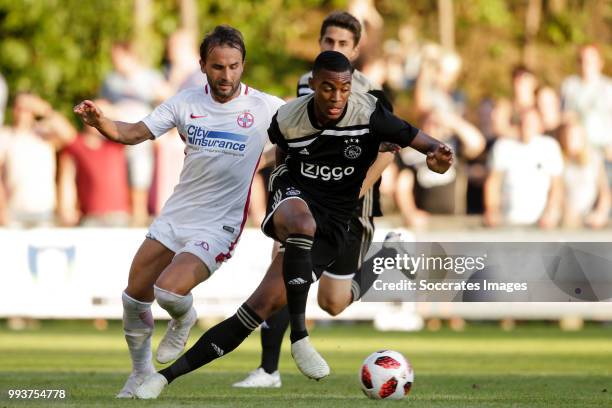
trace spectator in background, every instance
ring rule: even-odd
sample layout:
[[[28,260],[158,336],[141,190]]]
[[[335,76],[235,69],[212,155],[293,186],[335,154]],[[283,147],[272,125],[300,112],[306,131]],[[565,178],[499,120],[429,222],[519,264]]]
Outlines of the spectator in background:
[[[542,127],[539,115],[533,107],[522,112],[519,117],[520,139],[504,138],[497,141],[494,145],[490,162],[490,172],[485,187],[485,224],[491,227],[496,227],[503,223],[513,225],[538,225],[543,228],[551,228],[557,225],[561,214],[563,161],[559,145],[552,137],[541,135]]]
[[[167,60],[168,64],[165,74],[169,92],[172,94],[191,87],[206,86],[206,77],[201,71],[198,61],[200,60],[195,33],[185,29],[180,29],[171,34],[167,42]],[[166,201],[170,196],[179,179],[183,164],[185,153],[185,145],[175,128],[162,137],[158,138],[154,141],[154,154],[155,162],[152,188],[149,197],[150,206],[154,214],[159,214]]]
[[[536,105],[542,120],[543,128],[543,134],[551,136],[555,135],[556,132],[561,123],[562,116],[560,98],[555,89],[549,86],[540,86],[536,92]]]
[[[511,129],[512,104],[510,100],[503,98],[494,101],[489,98],[485,98],[480,104],[478,109],[479,123],[479,127],[485,138],[486,144],[483,152],[474,158],[468,161],[467,214],[482,214],[484,211],[484,185],[488,176],[489,172],[487,165],[488,158],[496,141],[505,137],[512,137],[516,133]]]
[[[158,102],[170,93],[161,73],[155,70],[146,67],[142,65],[130,44],[126,42],[117,42],[112,45],[111,52],[111,57],[114,70],[106,76],[101,87],[100,96],[114,104],[127,100],[133,100],[147,105],[151,108]]]
[[[149,212],[148,208],[149,200],[149,191],[152,185],[154,172],[154,145],[151,143],[141,143],[136,145],[126,146],[125,152],[127,157],[128,169],[128,180],[129,184],[132,214],[132,225],[141,227],[149,224]],[[125,100],[114,105],[115,118],[120,121],[127,122],[138,122],[150,112],[150,109],[145,105],[136,101]]]
[[[424,160],[407,151],[402,151],[399,164],[400,171],[397,177],[396,202],[401,212],[405,224],[414,227],[421,227],[427,224],[428,213],[449,214],[465,213],[467,197],[466,192],[467,188],[465,169],[465,161],[476,157],[484,150],[485,140],[479,130],[462,117],[465,110],[464,99],[455,86],[461,69],[461,60],[456,53],[444,50],[436,45],[430,45],[423,48],[421,68],[415,84],[415,100],[416,110],[422,115],[421,126],[423,131],[451,145],[458,159],[444,175],[434,174],[427,169]]]
[[[427,224],[428,213],[443,214],[452,214],[460,213],[465,210],[466,194],[466,181],[463,167],[466,159],[471,159],[479,155],[485,149],[485,139],[477,128],[458,115],[448,112],[433,111],[425,114],[420,128],[426,133],[437,139],[450,145],[458,159],[444,175],[431,172],[427,167],[425,160],[412,154],[406,149],[401,152],[401,170],[398,176],[396,192],[396,201],[401,212],[405,224],[414,227],[421,227]]]
[[[576,118],[569,118],[559,129],[558,136],[565,161],[563,174],[564,188],[564,201],[563,224],[569,227],[579,227],[585,225],[592,228],[600,228],[607,225],[610,208],[610,190],[601,152],[589,145],[585,131]]]
[[[185,144],[176,130],[174,128],[162,137],[157,138],[154,142],[155,163],[152,189],[149,196],[150,206],[154,214],[159,214],[165,203],[172,193],[179,180],[185,157]]]
[[[612,80],[602,74],[604,63],[599,50],[595,44],[588,44],[580,48],[579,53],[580,71],[579,75],[573,75],[565,79],[561,88],[562,103],[564,112],[575,112],[579,117],[586,131],[589,143],[602,150],[607,149],[606,160],[612,163]]]
[[[534,108],[536,105],[536,91],[538,84],[537,79],[533,72],[523,65],[519,65],[513,69],[512,74],[513,101],[514,113],[515,118],[518,118],[523,111]]]
[[[362,29],[359,45],[360,52],[356,56],[352,63],[355,68],[361,71],[368,77],[372,76],[370,70],[370,65],[374,63],[378,65],[379,58],[382,56],[380,46],[383,42],[384,19],[377,10],[373,0],[351,0],[348,5],[348,13],[354,16],[360,22]],[[376,71],[379,67],[373,67]]]
[[[0,225],[23,227],[51,226],[54,222],[54,214],[56,207],[56,151],[71,141],[75,136],[74,130],[68,121],[58,113],[44,100],[33,94],[21,93],[16,96],[13,107],[13,126],[0,129]]]
[[[442,50],[437,46],[430,45],[424,49],[422,62],[420,71],[416,81],[415,90],[415,101],[416,109],[419,114],[426,114],[431,111],[444,112],[463,116],[465,112],[465,99],[460,91],[456,90],[456,82],[460,73],[461,67],[461,59],[456,53]]]
[[[4,122],[4,116],[5,114],[8,97],[8,88],[5,80],[3,76],[0,74],[0,126],[3,126]]]
[[[415,27],[410,24],[402,24],[398,30],[398,39],[390,39],[384,42],[383,47],[386,64],[386,84],[395,91],[400,91],[414,88],[420,70],[421,58],[421,47]]]
[[[157,102],[170,96],[176,91],[172,87],[177,85],[173,82],[167,83],[160,72],[143,66],[130,43],[118,42],[112,45],[111,54],[114,70],[105,78],[101,91],[101,97],[108,100],[117,107],[118,120],[130,122],[136,122],[146,116]],[[149,219],[149,191],[152,185],[154,172],[154,148],[153,144],[142,143],[137,145],[126,147],[132,214],[132,225],[137,226],[143,226],[147,224]],[[181,60],[180,65],[186,61],[177,55],[189,49],[189,47],[176,49],[177,43],[172,39],[173,50],[168,55],[172,62]],[[171,80],[178,83],[184,74],[177,71]],[[178,39],[184,34],[180,32]],[[196,62],[200,58],[196,54]],[[185,68],[181,65],[180,72]]]
[[[68,226],[79,224],[86,227],[125,227],[129,225],[130,215],[130,200],[128,184],[128,175],[126,159],[123,145],[108,141],[95,128],[85,125],[83,131],[62,152],[59,163],[59,187],[60,198],[59,213],[62,224]],[[112,106],[105,101],[99,100],[95,103],[111,116]]]
[[[205,77],[201,70],[198,62],[200,58],[198,53],[197,40],[195,33],[185,29],[180,29],[171,34],[167,42],[167,53],[168,65],[165,76],[172,93],[176,93],[179,91],[187,88],[199,86],[204,87],[206,83]]]

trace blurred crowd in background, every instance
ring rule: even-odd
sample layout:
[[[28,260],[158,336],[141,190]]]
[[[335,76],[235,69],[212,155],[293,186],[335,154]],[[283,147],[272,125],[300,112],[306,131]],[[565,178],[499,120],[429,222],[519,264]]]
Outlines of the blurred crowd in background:
[[[429,172],[422,156],[409,148],[398,153],[395,162],[385,170],[380,189],[386,214],[401,215],[401,223],[412,228],[428,228],[434,215],[482,215],[482,225],[489,227],[516,225],[544,228],[602,228],[608,225],[610,210],[610,187],[612,183],[612,80],[603,74],[604,60],[596,43],[576,46],[576,71],[557,85],[544,82],[526,66],[508,66],[507,76],[498,80],[512,82],[511,98],[486,98],[470,106],[457,82],[462,73],[461,55],[439,44],[420,41],[412,25],[401,25],[395,39],[382,40],[383,19],[369,3],[356,1],[349,11],[361,20],[365,30],[356,67],[373,81],[380,84],[393,101],[397,95],[411,94],[411,106],[395,106],[398,113],[409,111],[412,123],[453,147],[457,160],[450,170],[442,175]],[[75,127],[77,122],[56,111],[49,103],[32,93],[9,95],[5,81],[0,75],[0,225],[11,227],[78,226],[144,226],[159,212],[180,177],[185,147],[176,131],[137,146],[124,146],[107,141],[93,127]],[[159,103],[184,88],[204,85],[206,80],[199,68],[198,39],[191,31],[178,30],[166,40],[166,65],[161,69],[146,66],[127,42],[114,42],[111,52],[113,70],[106,75],[95,100],[109,118],[131,122],[139,121]],[[267,169],[261,169],[252,186],[250,223],[258,226],[265,214]],[[12,118],[7,124],[2,117],[10,108]]]

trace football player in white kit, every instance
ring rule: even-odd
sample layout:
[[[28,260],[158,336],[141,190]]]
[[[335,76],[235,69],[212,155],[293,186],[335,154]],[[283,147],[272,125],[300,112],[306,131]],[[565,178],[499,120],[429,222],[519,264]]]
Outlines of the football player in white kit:
[[[182,352],[196,317],[191,290],[210,276],[231,254],[238,241],[246,220],[251,182],[267,138],[267,130],[273,115],[284,102],[280,99],[255,90],[241,82],[246,51],[241,33],[230,26],[218,26],[204,38],[200,48],[200,66],[208,81],[207,86],[187,89],[170,98],[137,124],[109,120],[94,103],[86,100],[75,106],[74,111],[87,124],[96,128],[108,139],[125,144],[135,144],[157,138],[176,126],[185,144],[185,159],[179,182],[160,214],[152,224],[131,265],[127,287],[122,295],[124,313],[123,320],[125,335],[132,361],[132,371],[117,398],[133,398],[136,387],[150,374],[156,372],[152,362],[151,341],[153,326],[151,305],[154,300],[172,316],[168,329],[157,350],[156,358],[161,363],[172,361]],[[244,314],[249,318],[250,311],[245,304]]]

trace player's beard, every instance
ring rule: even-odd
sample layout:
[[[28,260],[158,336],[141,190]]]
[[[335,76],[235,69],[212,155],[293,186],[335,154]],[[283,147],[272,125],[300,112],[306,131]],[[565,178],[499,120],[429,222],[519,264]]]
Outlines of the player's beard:
[[[211,84],[211,92],[220,102],[224,102],[230,100],[237,92],[240,85],[239,81],[235,82],[224,80],[218,80]],[[223,85],[229,85],[232,87],[228,90],[224,90],[220,87]]]

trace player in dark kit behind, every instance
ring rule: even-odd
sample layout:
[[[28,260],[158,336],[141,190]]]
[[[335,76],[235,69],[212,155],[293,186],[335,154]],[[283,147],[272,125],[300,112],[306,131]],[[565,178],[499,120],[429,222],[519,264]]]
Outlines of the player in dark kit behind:
[[[268,213],[262,227],[265,233],[285,244],[285,256],[277,255],[258,288],[234,315],[209,330],[182,356],[170,366],[151,376],[137,389],[136,395],[141,398],[156,398],[168,383],[235,349],[263,321],[288,303],[290,315],[292,354],[300,371],[309,378],[320,379],[330,374],[328,364],[311,345],[305,326],[305,304],[310,285],[326,270],[340,278],[335,291],[325,291],[330,298],[323,301],[334,302],[336,296],[344,297],[351,294],[351,280],[340,277],[354,273],[356,266],[339,263],[347,234],[348,222],[357,204],[360,188],[368,169],[376,157],[381,142],[395,143],[403,147],[410,146],[427,155],[427,164],[432,171],[443,173],[452,165],[453,155],[449,148],[387,111],[374,96],[363,93],[351,93],[352,68],[347,58],[339,52],[327,51],[320,54],[315,61],[311,86],[315,91],[314,95],[297,99],[281,107],[274,118],[268,131],[270,138],[286,156],[284,162],[272,174]]]

